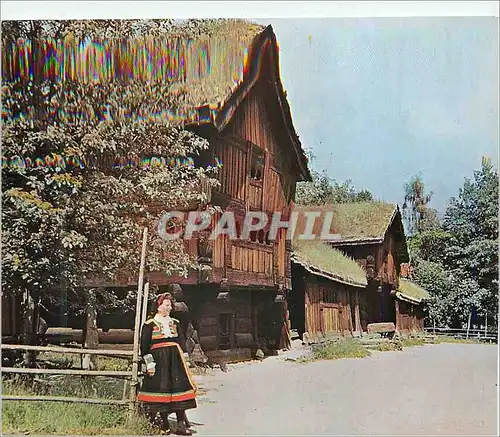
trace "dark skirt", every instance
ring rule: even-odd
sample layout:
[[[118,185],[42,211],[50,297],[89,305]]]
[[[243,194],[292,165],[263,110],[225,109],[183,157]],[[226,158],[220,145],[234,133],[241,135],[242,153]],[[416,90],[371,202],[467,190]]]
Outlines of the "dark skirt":
[[[140,390],[137,397],[142,404],[143,409],[152,413],[159,412],[175,412],[195,408],[197,407],[196,400],[196,395],[197,387],[184,360],[180,346],[174,342],[163,342],[165,343],[155,344],[150,349],[156,363],[155,375],[151,376],[147,375],[145,376]]]

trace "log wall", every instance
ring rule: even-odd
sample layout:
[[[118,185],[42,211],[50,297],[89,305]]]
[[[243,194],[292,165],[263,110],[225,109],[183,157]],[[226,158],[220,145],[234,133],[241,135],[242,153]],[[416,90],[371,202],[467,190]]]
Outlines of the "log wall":
[[[357,292],[350,287],[338,283],[317,277],[309,274],[305,281],[305,302],[306,324],[305,329],[311,335],[323,334],[321,335],[333,334],[344,335],[344,333],[350,333],[356,329],[355,323],[353,323],[349,299],[347,293],[353,293]]]
[[[396,310],[396,329],[400,332],[409,334],[407,333],[423,332],[424,328],[424,315],[422,310],[420,306],[412,304],[411,303],[399,300],[395,300]]]

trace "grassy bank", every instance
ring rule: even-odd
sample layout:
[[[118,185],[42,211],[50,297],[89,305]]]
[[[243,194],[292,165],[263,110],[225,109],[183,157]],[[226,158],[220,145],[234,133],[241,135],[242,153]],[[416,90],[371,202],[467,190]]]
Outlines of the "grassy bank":
[[[496,343],[491,343],[472,338],[467,339],[463,338],[459,338],[451,336],[447,336],[443,335],[444,336],[436,336],[435,341],[436,344],[443,343],[451,343],[472,344],[492,344],[496,346]]]
[[[395,351],[400,351],[406,348],[418,346],[422,346],[426,343],[422,337],[405,337],[400,339],[388,340],[379,338],[357,339],[341,339],[321,345],[315,345],[312,349],[312,356],[298,360],[302,363],[319,360],[330,360],[346,358],[364,358],[370,356],[372,351],[384,352]]]
[[[129,421],[127,406],[101,405],[44,401],[18,401],[6,400],[2,406],[2,434],[78,434],[95,435],[108,434],[112,435],[123,434],[153,434],[154,430],[141,415]],[[38,375],[34,378],[19,375],[11,377],[4,375],[2,379],[3,394],[23,395],[65,396],[87,398],[121,399],[125,393],[128,397],[128,384],[124,386],[125,380],[105,377],[84,377],[64,375]],[[37,358],[38,363],[44,367],[65,369],[70,368],[81,368],[80,355],[72,354],[40,353]],[[97,370],[129,370],[131,366],[130,360],[111,357],[98,357]]]
[[[96,405],[77,403],[70,403],[43,401],[19,401],[5,400],[2,406],[2,434],[84,434],[88,435],[109,434],[151,434],[155,431],[141,415],[129,421],[127,406]],[[17,377],[10,379],[2,378],[3,394],[20,395],[46,395],[91,398],[97,397],[112,398],[121,397],[123,390],[123,381],[110,379],[92,382],[88,379],[77,377],[60,376],[49,378],[37,378],[33,380]]]

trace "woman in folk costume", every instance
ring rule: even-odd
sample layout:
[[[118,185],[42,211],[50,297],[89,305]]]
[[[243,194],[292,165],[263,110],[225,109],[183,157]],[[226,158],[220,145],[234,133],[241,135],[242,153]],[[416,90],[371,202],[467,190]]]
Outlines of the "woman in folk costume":
[[[170,435],[168,416],[169,412],[175,412],[177,416],[177,434],[184,435],[191,435],[192,433],[185,425],[185,410],[197,407],[196,400],[196,393],[197,387],[191,375],[186,362],[186,356],[185,337],[178,320],[170,317],[174,300],[169,292],[157,297],[157,311],[154,317],[146,321],[142,329],[141,340],[141,354],[146,364],[147,372],[137,399],[142,402],[152,421],[159,411],[162,418],[164,430]]]

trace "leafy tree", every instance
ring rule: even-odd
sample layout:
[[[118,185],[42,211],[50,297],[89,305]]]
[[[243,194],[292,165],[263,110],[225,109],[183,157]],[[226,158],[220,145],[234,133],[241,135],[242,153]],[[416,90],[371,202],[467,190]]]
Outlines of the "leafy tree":
[[[165,115],[170,111],[182,111],[186,105],[183,93],[170,93],[170,84],[161,77],[148,81],[119,78],[80,77],[49,80],[46,73],[52,66],[44,57],[59,44],[70,50],[78,46],[80,38],[114,41],[147,35],[164,35],[197,27],[196,23],[185,23],[179,31],[170,20],[122,21],[116,20],[88,20],[84,21],[46,21],[2,22],[2,53],[3,59],[2,118],[3,166],[2,177],[2,288],[7,293],[30,292],[33,296],[57,299],[61,291],[68,292],[72,302],[80,308],[87,298],[82,286],[89,281],[111,282],[127,276],[133,278],[137,276],[142,226],[147,225],[152,232],[162,211],[206,201],[206,194],[198,188],[203,184],[215,185],[214,167],[196,168],[191,165],[137,166],[144,157],[163,157],[167,160],[194,156],[208,147],[207,141],[184,129]],[[182,241],[166,242],[150,231],[148,258],[148,268],[171,274],[186,274],[189,268],[198,268],[198,263],[184,252]],[[117,156],[125,157],[126,165],[116,165]]]
[[[493,326],[498,318],[498,175],[488,159],[483,159],[481,169],[474,172],[474,180],[466,179],[457,198],[451,198],[443,222],[442,228],[438,227],[420,231],[409,240],[409,247],[413,264],[416,282],[428,290],[433,298],[428,313],[438,323],[448,324],[455,327],[463,327],[466,323],[473,307],[482,318],[487,314]]]
[[[340,183],[329,177],[326,172],[319,173],[312,171],[312,182],[302,182],[297,184],[296,195],[296,203],[304,205],[320,205],[338,203],[343,203],[360,202],[373,200],[372,194],[367,190],[362,190],[357,192],[353,185],[351,180]]]
[[[408,232],[410,236],[414,235],[423,230],[423,224],[426,217],[429,213],[428,205],[432,197],[433,192],[427,193],[425,191],[425,187],[421,175],[415,175],[405,186],[405,195],[403,207],[403,215],[407,222],[408,226]]]
[[[467,321],[472,306],[479,307],[481,302],[484,298],[485,290],[481,288],[477,282],[469,278],[464,278],[445,270],[441,264],[437,262],[419,260],[416,265],[414,270],[415,274],[415,281],[429,292],[431,299],[428,308],[429,317],[439,326],[448,326],[456,328],[462,328]]]
[[[452,237],[452,234],[439,229],[435,229],[431,230],[427,230],[417,234],[408,240],[408,247],[411,255],[411,259],[438,262],[444,264],[446,260],[446,251]]]
[[[448,267],[452,270],[460,272],[474,280],[487,291],[482,302],[483,309],[497,318],[498,307],[498,174],[488,159],[483,159],[481,169],[474,172],[474,180],[467,179],[459,192],[458,198],[452,198],[445,214],[444,221],[444,229],[452,235],[448,251]]]

